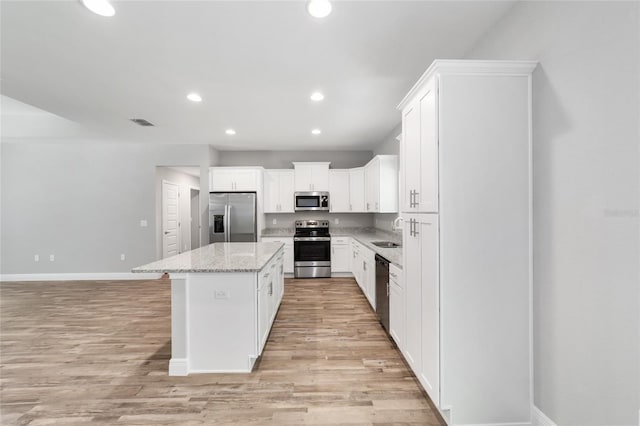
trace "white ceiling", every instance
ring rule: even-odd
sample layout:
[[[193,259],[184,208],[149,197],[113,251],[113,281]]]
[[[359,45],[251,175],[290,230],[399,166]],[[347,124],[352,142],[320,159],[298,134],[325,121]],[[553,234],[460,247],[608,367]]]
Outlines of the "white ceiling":
[[[262,1],[113,1],[117,14],[109,19],[92,14],[77,1],[1,1],[1,77],[3,140],[17,140],[22,138],[112,140],[164,143],[205,143],[224,150],[264,150],[371,149],[401,121],[395,107],[434,58],[462,58],[480,36],[512,6],[514,1],[334,1],[332,14],[320,21],[307,15],[304,1]],[[184,96],[194,90],[205,98],[201,104],[190,103]],[[129,118],[145,118],[156,125],[147,129],[131,123]],[[326,100],[315,104],[308,99],[313,90],[323,90]],[[14,99],[51,113],[38,116]],[[238,131],[235,136],[224,135],[224,130],[231,127]],[[322,128],[321,136],[310,135],[311,128]]]

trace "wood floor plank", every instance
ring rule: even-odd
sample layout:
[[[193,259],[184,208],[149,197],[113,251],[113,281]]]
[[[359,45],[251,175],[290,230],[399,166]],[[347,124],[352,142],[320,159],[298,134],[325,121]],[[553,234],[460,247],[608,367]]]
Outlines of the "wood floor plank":
[[[94,424],[147,425],[175,424],[186,425],[214,424],[219,425],[443,425],[394,345],[384,332],[354,280],[349,278],[286,281],[284,298],[262,356],[253,372],[248,374],[203,374],[175,378],[167,375],[170,352],[170,284],[168,280],[134,281],[3,283],[0,288],[0,422],[4,425]]]

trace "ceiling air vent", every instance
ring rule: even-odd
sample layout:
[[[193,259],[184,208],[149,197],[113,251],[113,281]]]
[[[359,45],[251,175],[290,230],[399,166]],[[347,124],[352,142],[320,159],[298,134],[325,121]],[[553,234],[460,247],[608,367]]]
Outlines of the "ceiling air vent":
[[[144,119],[136,118],[132,118],[134,119],[129,119],[133,122],[141,126],[147,127],[150,126],[154,126],[154,124]]]

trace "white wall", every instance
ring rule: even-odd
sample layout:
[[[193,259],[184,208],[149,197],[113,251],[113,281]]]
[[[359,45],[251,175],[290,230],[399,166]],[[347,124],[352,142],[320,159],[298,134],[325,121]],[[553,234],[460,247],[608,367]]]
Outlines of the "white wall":
[[[539,65],[533,76],[534,252],[534,374],[535,405],[558,425],[638,425],[639,391],[639,238],[639,161],[640,39],[638,2],[524,2],[517,4],[468,54],[468,58],[537,60]]]
[[[46,143],[25,140],[24,143],[1,143],[1,248],[0,270],[2,274],[129,272],[132,267],[156,260],[156,165],[199,165],[207,177],[211,151],[207,145],[165,145],[122,143]],[[208,179],[204,178],[200,183],[201,193],[208,194]],[[203,222],[204,243],[208,242],[207,222]],[[209,198],[201,198],[201,208],[206,208]],[[148,221],[148,227],[139,227],[142,219]],[[48,262],[49,254],[55,254],[55,262]],[[40,254],[40,262],[34,262],[34,254]],[[120,261],[120,253],[126,254],[126,261]]]

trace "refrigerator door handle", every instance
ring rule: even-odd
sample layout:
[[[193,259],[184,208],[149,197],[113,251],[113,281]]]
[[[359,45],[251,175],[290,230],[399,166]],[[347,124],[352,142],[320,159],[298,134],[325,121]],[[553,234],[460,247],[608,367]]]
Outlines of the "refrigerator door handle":
[[[224,242],[229,242],[229,216],[230,210],[229,205],[226,204],[225,207],[224,229]]]

